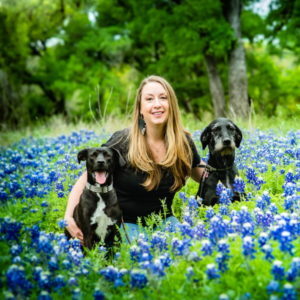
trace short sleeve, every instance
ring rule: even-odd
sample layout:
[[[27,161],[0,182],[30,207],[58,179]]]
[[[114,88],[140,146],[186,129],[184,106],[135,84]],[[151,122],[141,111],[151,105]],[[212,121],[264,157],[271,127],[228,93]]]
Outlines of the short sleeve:
[[[117,131],[114,133],[112,135],[105,143],[100,146],[103,146],[108,147],[115,150],[118,154],[123,162],[121,165],[125,165],[128,151],[128,138],[129,130],[127,129],[123,129],[125,130]]]

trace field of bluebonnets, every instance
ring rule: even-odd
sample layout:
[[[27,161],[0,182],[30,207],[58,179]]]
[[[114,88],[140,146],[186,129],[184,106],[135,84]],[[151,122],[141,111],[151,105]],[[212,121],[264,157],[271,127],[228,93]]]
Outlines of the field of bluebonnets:
[[[175,197],[174,211],[183,223],[174,231],[168,227],[162,231],[152,231],[151,224],[162,221],[159,216],[150,217],[147,233],[131,244],[123,243],[109,262],[105,258],[106,249],[101,245],[84,256],[78,240],[67,240],[63,233],[63,216],[69,191],[85,166],[76,163],[76,152],[86,146],[95,146],[106,140],[110,134],[97,134],[92,131],[79,131],[53,138],[25,138],[0,150],[0,206],[0,251],[1,275],[0,279],[1,299],[61,299],[62,295],[68,299],[262,299],[300,299],[300,207],[299,185],[300,171],[300,131],[278,132],[274,131],[244,130],[244,139],[235,159],[241,176],[236,180],[235,189],[247,193],[247,200],[239,203],[231,203],[230,194],[223,186],[218,186],[221,204],[211,208],[200,207],[194,197],[198,185],[191,182]],[[192,134],[200,153],[204,158],[207,154],[202,151],[199,141],[200,130]]]

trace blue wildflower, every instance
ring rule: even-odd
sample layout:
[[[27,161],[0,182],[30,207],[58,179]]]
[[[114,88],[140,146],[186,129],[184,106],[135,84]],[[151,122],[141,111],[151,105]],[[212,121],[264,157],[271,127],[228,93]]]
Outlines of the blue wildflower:
[[[211,219],[215,214],[214,209],[210,207],[208,207],[206,211],[206,217],[207,219]]]
[[[19,295],[17,294],[28,296],[32,287],[32,284],[26,279],[25,272],[24,268],[22,266],[18,266],[13,264],[9,268],[6,273],[7,284],[11,291],[16,295]]]
[[[291,282],[296,280],[296,278],[300,276],[300,258],[298,257],[294,257],[292,260],[290,268],[287,272],[286,274],[287,280]]]
[[[95,300],[104,300],[105,298],[104,293],[98,289],[97,288],[94,292],[93,296]]]
[[[248,236],[247,236],[243,238],[243,253],[246,257],[253,258],[254,258],[254,254],[256,251],[254,247],[254,243],[252,237]]]
[[[282,280],[284,277],[285,273],[284,269],[282,265],[282,262],[278,260],[276,260],[275,262],[274,260],[272,267],[271,272],[273,275],[276,281],[277,280]]]
[[[210,256],[212,253],[213,252],[213,248],[211,242],[208,240],[203,240],[202,243],[201,251],[202,251],[204,256]]]
[[[268,284],[267,289],[268,294],[277,293],[275,292],[280,292],[280,283],[277,281],[273,280]]]
[[[139,270],[132,270],[130,273],[130,283],[131,287],[136,288],[143,288],[147,285],[148,281],[148,279],[146,275]]]
[[[66,227],[67,225],[68,227],[67,221],[63,219],[59,221],[58,222],[58,226],[62,229]]]
[[[286,283],[285,285],[284,283],[283,289],[283,293],[282,300],[296,300],[298,299],[297,295],[297,291],[296,290],[290,283]]]
[[[12,240],[17,241],[19,238],[21,229],[23,224],[20,222],[18,222],[7,217],[3,218],[5,219],[0,218],[1,223],[0,227],[1,239],[6,240]]]
[[[52,298],[50,294],[46,291],[41,291],[41,293],[39,295],[37,299],[40,300],[51,300]]]
[[[242,194],[243,193],[245,192],[245,183],[243,179],[239,177],[236,177],[234,181],[233,188],[234,191]]]
[[[274,257],[272,254],[272,247],[270,245],[266,244],[264,246],[263,244],[262,251],[264,254],[265,252],[265,259],[269,261],[271,261],[275,258]]]
[[[206,267],[206,272],[208,279],[215,279],[220,277],[220,275],[217,270],[215,264],[211,263],[213,264],[208,264]]]

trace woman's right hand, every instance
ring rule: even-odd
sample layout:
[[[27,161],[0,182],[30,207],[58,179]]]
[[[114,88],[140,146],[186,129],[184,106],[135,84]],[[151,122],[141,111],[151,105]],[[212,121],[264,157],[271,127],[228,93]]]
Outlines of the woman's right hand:
[[[79,239],[82,244],[83,242],[83,234],[79,227],[77,225],[73,217],[69,217],[64,220],[68,223],[67,224],[66,228],[72,237],[75,238]]]

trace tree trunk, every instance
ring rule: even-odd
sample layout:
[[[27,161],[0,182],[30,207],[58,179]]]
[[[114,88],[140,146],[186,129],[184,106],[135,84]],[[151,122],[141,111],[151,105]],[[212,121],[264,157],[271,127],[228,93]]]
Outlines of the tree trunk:
[[[250,108],[248,98],[248,88],[247,73],[245,56],[245,52],[241,36],[240,20],[241,8],[241,0],[230,0],[225,2],[226,7],[227,18],[235,34],[236,38],[236,42],[233,49],[231,51],[229,57],[229,114],[233,117],[248,118],[250,112]]]
[[[215,117],[220,117],[225,116],[225,100],[224,91],[221,79],[219,73],[217,69],[217,64],[214,57],[209,55],[204,55],[206,69],[208,74],[209,80],[210,93],[211,93]]]

